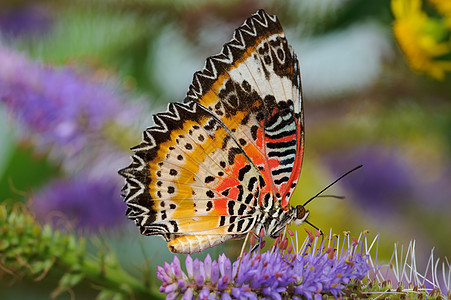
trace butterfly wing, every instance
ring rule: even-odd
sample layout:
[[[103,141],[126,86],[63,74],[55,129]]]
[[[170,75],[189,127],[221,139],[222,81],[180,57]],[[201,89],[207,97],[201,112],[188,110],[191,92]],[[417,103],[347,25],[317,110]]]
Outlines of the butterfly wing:
[[[147,235],[161,235],[169,242],[183,235],[217,235],[217,242],[239,237],[255,225],[257,220],[255,212],[258,204],[259,188],[257,181],[250,178],[263,179],[244,151],[230,134],[224,124],[198,103],[192,101],[185,103],[169,103],[168,111],[154,115],[155,125],[144,132],[142,143],[135,147],[131,165],[119,172],[127,179],[124,189],[125,199],[128,208],[127,214],[141,229],[141,233]],[[245,187],[242,182],[248,183]]]
[[[229,43],[225,44],[220,54],[208,58],[202,71],[196,72],[185,101],[195,101],[206,107],[228,127],[262,173],[267,184],[263,189],[263,193],[272,193],[282,206],[286,207],[298,180],[302,163],[304,139],[303,108],[302,106],[300,72],[297,58],[286,39],[282,28],[276,16],[269,16],[261,9],[235,31],[233,38]],[[267,207],[273,205],[262,198],[259,204]]]
[[[184,103],[169,103],[168,111],[154,115],[154,125],[144,131],[142,143],[131,150],[135,151],[130,166],[119,172],[126,178],[124,194],[128,209],[127,214],[141,229],[141,233],[147,235],[160,235],[167,240],[171,251],[189,253],[202,250],[230,239],[242,237],[258,223],[263,211],[277,205],[287,206],[290,194],[297,181],[302,161],[303,135],[302,105],[300,99],[300,82],[298,62],[294,53],[289,47],[277,18],[258,11],[236,30],[232,41],[226,44],[220,54],[207,59],[205,69],[196,73]]]

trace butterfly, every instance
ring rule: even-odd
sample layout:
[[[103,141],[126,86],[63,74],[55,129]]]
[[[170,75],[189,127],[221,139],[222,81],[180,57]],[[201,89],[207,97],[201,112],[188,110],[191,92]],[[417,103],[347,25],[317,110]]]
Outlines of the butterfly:
[[[166,112],[157,113],[153,116],[154,124],[143,132],[143,141],[133,149],[132,164],[118,172],[125,178],[125,185],[122,191],[127,207],[127,217],[135,221],[143,235],[163,237],[168,243],[169,251],[177,253],[190,253],[199,252],[232,239],[240,239],[253,232],[276,238],[289,223],[302,224],[310,214],[303,205],[291,206],[289,201],[298,181],[302,165],[304,142],[304,129],[302,95],[299,63],[295,53],[289,45],[277,17],[259,10],[245,21],[234,33],[232,40],[225,44],[219,54],[207,58],[204,69],[196,72],[183,103],[170,103]]]

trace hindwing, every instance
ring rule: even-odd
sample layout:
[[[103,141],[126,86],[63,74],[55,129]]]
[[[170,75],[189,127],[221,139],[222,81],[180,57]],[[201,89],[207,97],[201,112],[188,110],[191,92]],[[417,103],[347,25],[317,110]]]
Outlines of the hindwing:
[[[148,128],[144,133],[143,142],[133,148],[135,152],[131,164],[128,168],[121,170],[121,174],[127,178],[125,189],[125,198],[128,208],[127,215],[140,226],[143,234],[150,235],[161,235],[169,239],[172,233],[196,234],[216,228],[215,233],[230,234],[248,230],[255,224],[255,216],[260,190],[259,181],[263,182],[262,176],[251,162],[246,154],[221,121],[196,102],[170,103],[167,112],[154,115],[155,126]]]

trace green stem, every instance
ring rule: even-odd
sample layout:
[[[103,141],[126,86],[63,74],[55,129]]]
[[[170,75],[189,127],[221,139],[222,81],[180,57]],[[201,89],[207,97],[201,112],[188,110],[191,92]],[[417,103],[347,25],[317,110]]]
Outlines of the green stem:
[[[57,295],[61,292],[76,285],[81,279],[91,282],[107,293],[110,292],[120,294],[131,299],[162,299],[163,295],[151,288],[149,284],[132,276],[120,267],[113,253],[100,251],[97,256],[87,256],[85,240],[81,238],[77,239],[75,235],[54,230],[48,225],[41,227],[36,223],[33,216],[29,213],[24,205],[2,203],[0,207],[0,264],[5,269],[10,270],[12,275],[22,274],[42,279],[52,267],[57,267],[63,270],[65,279],[60,280],[59,286],[53,294]]]
[[[106,265],[102,266],[102,262],[99,262],[94,259],[85,258],[80,266],[80,272],[84,274],[85,278],[93,283],[103,287],[107,287],[108,289],[118,291],[123,293],[128,292],[136,299],[164,299],[162,294],[153,290],[149,286],[147,287],[139,280],[129,274],[119,267],[110,267]],[[78,263],[77,258],[68,253],[68,255],[64,255],[59,258],[61,264],[65,267],[70,268]]]

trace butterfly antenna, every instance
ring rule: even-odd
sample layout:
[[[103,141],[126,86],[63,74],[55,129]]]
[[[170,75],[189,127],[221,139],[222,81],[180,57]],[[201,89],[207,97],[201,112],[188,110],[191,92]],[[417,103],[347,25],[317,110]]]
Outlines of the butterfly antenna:
[[[349,174],[355,171],[363,166],[364,165],[360,165],[356,167],[347,172],[335,180],[334,181],[324,188],[314,196],[308,200],[302,205],[305,206],[314,199],[318,197],[318,196],[329,188],[343,178]]]
[[[339,199],[345,199],[345,196],[331,195],[318,195],[317,198],[324,197],[329,197]]]

